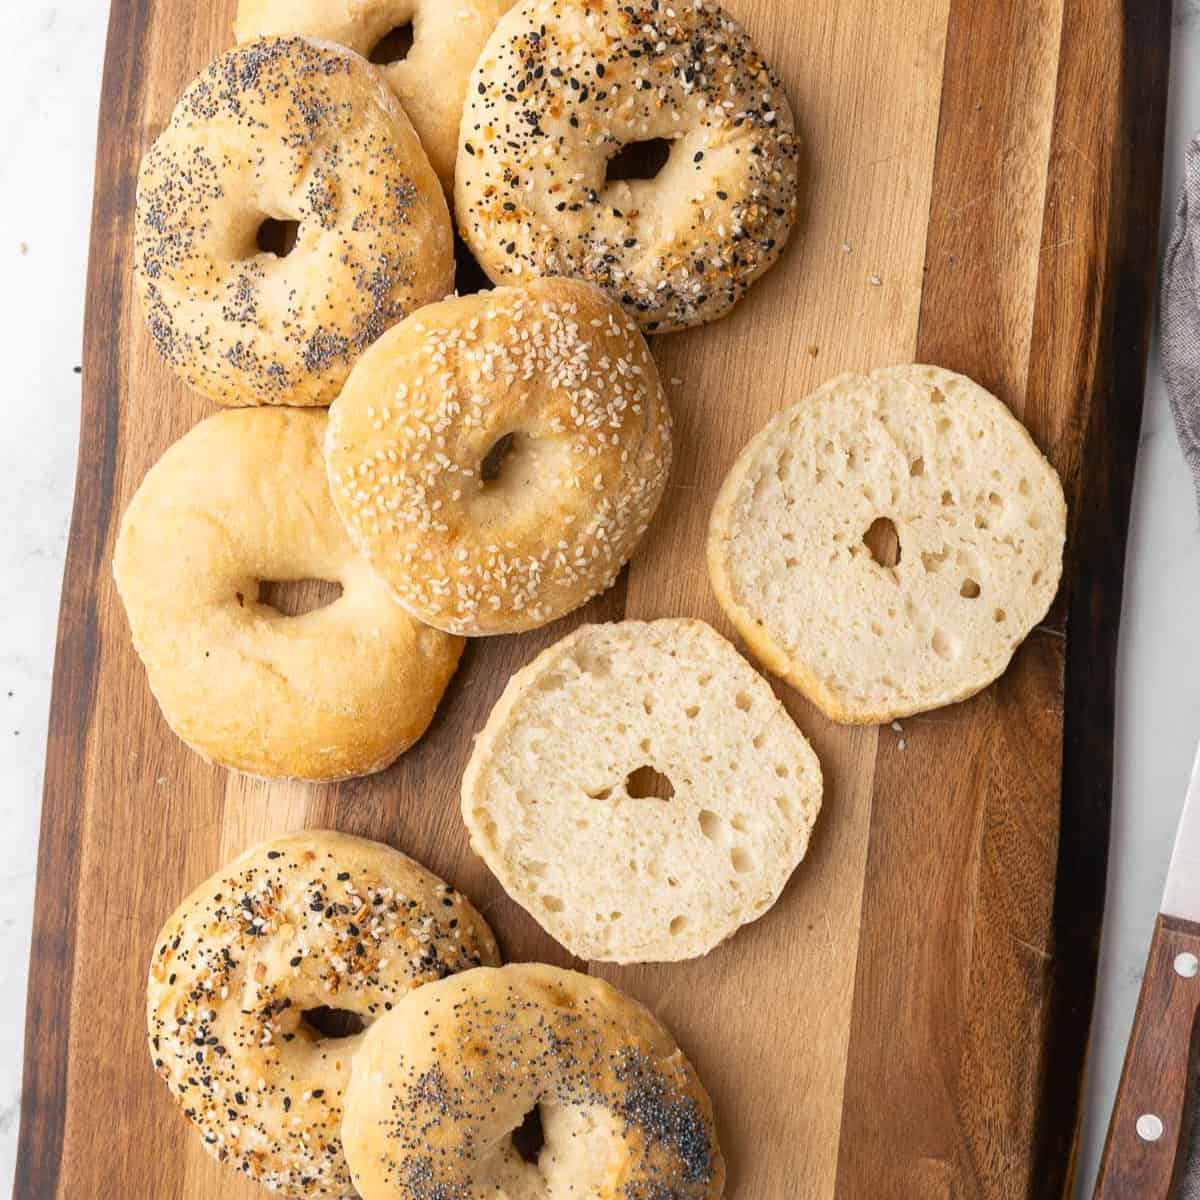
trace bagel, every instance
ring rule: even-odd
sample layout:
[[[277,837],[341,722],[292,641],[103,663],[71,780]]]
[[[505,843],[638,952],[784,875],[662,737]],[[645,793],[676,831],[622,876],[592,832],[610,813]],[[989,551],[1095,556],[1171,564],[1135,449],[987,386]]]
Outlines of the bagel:
[[[964,376],[930,366],[904,366],[837,378],[773,419],[745,448],[721,488],[710,520],[708,567],[718,600],[755,655],[767,668],[787,679],[835,721],[879,724],[965,699],[1003,674],[1016,648],[1046,613],[1059,587],[1066,529],[1066,504],[1058,475],[1004,404]],[[898,540],[898,560],[872,542],[880,528]]]
[[[575,276],[600,284],[650,333],[677,330],[723,317],[779,256],[794,223],[797,209],[799,148],[790,106],[779,81],[738,24],[716,4],[702,0],[671,5],[652,0],[527,0],[500,20],[471,76],[461,127],[455,186],[456,212],[463,237],[488,275],[497,283],[519,282],[533,275]],[[610,163],[626,146],[669,142],[666,164],[651,178],[620,179],[610,173]]]
[[[511,897],[580,959],[622,962],[672,961],[700,956],[770,909],[803,856],[822,801],[821,769],[812,750],[764,679],[712,628],[700,621],[669,619],[583,626],[541,654],[511,679],[479,736],[462,780],[462,810],[472,843]],[[645,777],[648,769],[660,777],[657,792]]]
[[[515,0],[274,0],[239,0],[235,28],[239,43],[265,35],[302,35],[340,43],[367,58],[392,31],[411,24],[412,45],[401,60],[380,66],[384,77],[398,97],[446,191],[451,193],[459,127],[469,75],[495,24]]]
[[[134,640],[165,718],[177,735],[208,760],[259,776],[331,780],[380,771],[424,733],[461,655],[462,642],[414,622],[354,550],[330,502],[321,449],[327,419],[324,411],[261,409],[219,413],[193,428],[152,467],[124,514],[115,547],[114,572]],[[325,608],[289,617],[260,601],[260,582],[309,579],[337,582],[344,594]]]
[[[333,1009],[368,1027],[416,988],[461,970],[500,962],[496,944],[485,922],[465,898],[408,857],[390,847],[333,832],[307,831],[289,834],[251,848],[196,889],[167,921],[156,942],[147,984],[147,1018],[150,1049],[155,1068],[201,1136],[207,1151],[274,1191],[290,1197],[355,1197],[340,1142],[343,1096],[360,1035],[323,1037],[314,1010]]]
[[[658,1200],[716,1200],[723,1192],[725,1170],[708,1097],[691,1065],[663,1026],[643,1007],[601,980],[543,965],[523,964],[496,969],[481,968],[429,985],[400,1003],[367,1033],[347,1091],[343,1137],[354,1183],[364,1200],[452,1200],[487,1197]],[[524,1162],[508,1136],[536,1106],[545,1138],[536,1164]]]
[[[243,45],[219,57],[187,88],[165,128],[144,157],[138,178],[135,226],[135,275],[153,342],[169,365],[194,389],[222,404],[327,405],[337,393],[354,359],[385,330],[412,310],[452,291],[454,274],[452,229],[443,191],[399,103],[370,63],[342,47],[296,38],[275,38]],[[259,236],[266,220],[298,223],[294,248],[260,249]]]
[[[664,492],[671,462],[671,417],[656,368],[637,327],[595,287],[568,280],[534,280],[528,286],[457,298],[425,308],[392,330],[361,359],[331,410],[326,455],[334,503],[355,543],[413,616],[436,628],[470,636],[515,632],[546,624],[581,605],[611,584],[634,551]]]

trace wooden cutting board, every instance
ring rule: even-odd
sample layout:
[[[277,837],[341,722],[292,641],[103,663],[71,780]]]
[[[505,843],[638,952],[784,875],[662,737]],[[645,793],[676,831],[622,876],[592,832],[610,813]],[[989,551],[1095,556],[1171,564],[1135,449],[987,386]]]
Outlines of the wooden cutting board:
[[[154,354],[132,291],[131,232],[136,166],[185,85],[229,40],[235,0],[113,0],[102,104],[86,327],[80,464],[55,668],[28,1015],[17,1197],[253,1197],[255,1188],[207,1156],[152,1071],[144,1041],[143,984],[153,936],[181,896],[253,840],[299,826],[332,826],[399,846],[463,888],[490,918],[510,959],[572,960],[508,899],[469,849],[458,811],[458,783],[472,740],[510,674],[579,621],[692,614],[728,631],[705,580],[702,539],[714,492],[740,448],[768,417],[838,372],[918,359],[969,373],[1012,405],[1063,474],[1072,517],[1062,596],[1000,682],[969,703],[877,730],[834,727],[785,686],[778,690],[823,761],[829,791],[810,854],[774,911],[700,962],[628,969],[589,966],[647,1002],[677,1034],[714,1096],[733,1198],[1060,1197],[1068,1185],[1094,984],[1107,850],[1116,631],[1155,266],[1170,20],[1170,0],[729,0],[786,83],[806,142],[803,219],[781,262],[727,321],[655,343],[678,419],[677,468],[659,521],[620,583],[576,618],[528,636],[472,643],[430,734],[385,775],[332,787],[259,783],[202,763],[169,734],[149,694],[112,582],[109,563],[118,518],[151,463],[211,408],[176,382]]]

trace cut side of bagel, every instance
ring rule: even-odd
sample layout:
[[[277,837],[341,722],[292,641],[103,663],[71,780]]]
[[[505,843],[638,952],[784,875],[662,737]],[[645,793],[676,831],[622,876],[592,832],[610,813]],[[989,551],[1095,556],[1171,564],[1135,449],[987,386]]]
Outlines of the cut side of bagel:
[[[709,572],[719,601],[760,662],[795,685],[835,721],[878,724],[966,699],[1002,675],[1018,645],[1045,615],[1057,591],[1062,569],[1067,510],[1059,477],[1006,405],[964,376],[931,366],[904,366],[837,378],[772,420],[746,447],[722,487],[712,514],[708,545]]]
[[[804,853],[821,803],[822,780],[816,756],[767,683],[731,645],[703,621],[673,619],[584,626],[546,651],[513,677],[479,737],[463,780],[462,807],[473,845],[514,899],[567,948],[581,958],[616,962],[671,961],[700,956],[772,907]]]

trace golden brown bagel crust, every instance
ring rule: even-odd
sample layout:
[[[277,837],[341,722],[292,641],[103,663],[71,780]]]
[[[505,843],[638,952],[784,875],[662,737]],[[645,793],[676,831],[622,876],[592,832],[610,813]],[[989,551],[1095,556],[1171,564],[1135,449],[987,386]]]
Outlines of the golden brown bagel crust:
[[[192,387],[222,404],[329,404],[356,357],[385,330],[415,308],[445,295],[453,288],[452,230],[443,192],[406,115],[373,66],[343,47],[296,38],[250,42],[219,57],[190,85],[143,161],[139,175],[135,232],[135,275],[152,337],[160,353]],[[258,227],[267,218],[300,222],[295,248],[283,258],[257,249]]]
[[[334,502],[355,542],[410,612],[435,628],[470,636],[514,632],[545,624],[580,606],[611,583],[634,551],[663,494],[671,462],[671,417],[653,360],[635,324],[597,288],[576,281],[548,279],[430,305],[392,330],[359,362],[331,411],[326,453]],[[484,464],[497,444],[513,438],[496,479],[488,481]]]
[[[532,275],[569,275],[598,283],[651,333],[675,330],[723,317],[779,255],[796,218],[799,152],[793,116],[780,82],[737,22],[715,3],[697,0],[527,0],[500,20],[472,75],[462,120],[456,178],[456,215],[463,237],[496,283],[520,282]],[[608,179],[609,162],[623,146],[660,139],[670,141],[669,160],[651,179]]]
[[[343,1139],[354,1182],[364,1200],[471,1200],[502,1195],[521,1200],[573,1196],[611,1200],[714,1200],[722,1194],[725,1170],[708,1097],[695,1072],[670,1035],[646,1009],[601,980],[537,963],[480,969],[433,984],[403,1001],[366,1035],[347,1094]],[[538,1105],[546,1143],[535,1165],[523,1162],[508,1135]]]
[[[152,467],[123,516],[114,557],[114,572],[137,649],[168,724],[192,749],[224,766],[262,776],[330,780],[380,771],[417,740],[426,729],[462,652],[461,642],[413,621],[354,550],[330,502],[321,449],[327,418],[324,411],[261,409],[223,412],[197,425]],[[291,618],[259,602],[259,582],[310,579],[340,582],[344,594],[329,606]]]
[[[463,896],[412,860],[388,846],[333,832],[303,831],[255,845],[198,887],[166,922],[155,946],[147,988],[148,1032],[153,1063],[211,1152],[277,1193],[297,1197],[355,1197],[340,1142],[343,1093],[360,1035],[328,1041],[302,1019],[305,1012],[324,1007],[355,1013],[368,1027],[415,988],[463,969],[500,962],[495,940],[483,919]]]
[[[391,31],[412,23],[412,44],[404,58],[379,68],[398,97],[446,190],[451,193],[461,113],[470,73],[495,24],[515,0],[239,0],[235,30],[239,43],[265,35],[301,35],[341,43],[366,58]]]

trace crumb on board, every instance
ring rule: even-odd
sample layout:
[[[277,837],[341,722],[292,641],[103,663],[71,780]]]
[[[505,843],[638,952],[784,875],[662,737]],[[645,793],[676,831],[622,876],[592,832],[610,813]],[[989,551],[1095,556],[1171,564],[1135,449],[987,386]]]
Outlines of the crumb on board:
[[[868,282],[874,287],[881,287],[883,282],[881,275],[874,273],[868,277]]]

